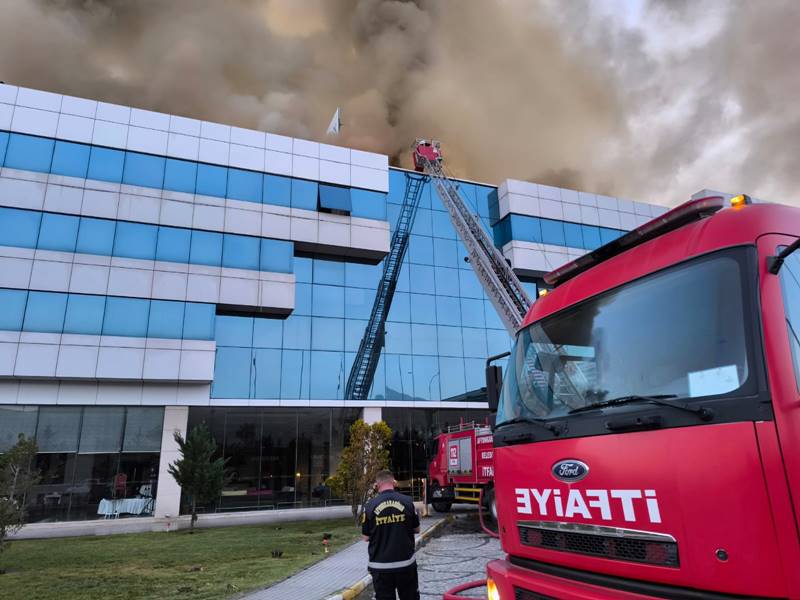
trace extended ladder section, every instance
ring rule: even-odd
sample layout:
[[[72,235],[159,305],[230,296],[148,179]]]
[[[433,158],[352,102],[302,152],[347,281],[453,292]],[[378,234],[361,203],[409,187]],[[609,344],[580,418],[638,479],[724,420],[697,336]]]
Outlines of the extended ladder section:
[[[466,249],[470,263],[478,279],[509,333],[513,336],[521,325],[530,306],[531,302],[521,283],[478,219],[467,207],[461,196],[458,186],[446,173],[441,163],[438,142],[432,143],[418,140],[414,153],[415,166],[430,176],[458,234]]]
[[[368,397],[385,339],[385,327],[404,257],[406,253],[425,177],[407,172],[405,196],[391,240],[390,250],[384,261],[384,267],[367,326],[348,378],[345,393],[345,399],[363,400]]]

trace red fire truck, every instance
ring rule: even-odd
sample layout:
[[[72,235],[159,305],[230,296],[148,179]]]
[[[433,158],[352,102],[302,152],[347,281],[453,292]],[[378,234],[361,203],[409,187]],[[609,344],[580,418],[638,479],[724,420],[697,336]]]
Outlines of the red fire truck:
[[[434,509],[438,512],[448,512],[454,502],[477,503],[483,498],[484,504],[496,518],[493,483],[493,438],[490,425],[471,422],[449,427],[432,441],[428,476],[429,486],[428,496]]]
[[[544,277],[553,289],[534,303],[517,335],[499,396],[488,398],[498,409],[494,434],[494,469],[500,532],[506,559],[489,562],[487,587],[490,600],[653,598],[688,599],[800,598],[800,251],[800,210],[785,206],[750,203],[745,195],[727,202],[716,196],[690,201]]]

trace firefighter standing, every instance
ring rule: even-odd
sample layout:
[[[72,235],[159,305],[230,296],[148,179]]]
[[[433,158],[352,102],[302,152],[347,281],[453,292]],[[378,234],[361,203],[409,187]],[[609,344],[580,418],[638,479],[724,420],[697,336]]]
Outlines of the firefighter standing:
[[[372,576],[376,600],[396,600],[395,591],[400,600],[419,600],[417,567],[414,554],[414,534],[419,532],[419,518],[416,512],[411,498],[394,491],[395,479],[390,471],[380,471],[376,477],[377,495],[368,502],[365,509],[362,531],[365,541],[369,541],[369,559],[368,568]]]

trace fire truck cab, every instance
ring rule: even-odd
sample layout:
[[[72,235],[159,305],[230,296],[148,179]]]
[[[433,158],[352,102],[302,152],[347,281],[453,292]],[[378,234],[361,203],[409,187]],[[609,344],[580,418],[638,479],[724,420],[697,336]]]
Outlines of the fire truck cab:
[[[496,518],[496,509],[493,486],[493,439],[491,429],[488,425],[469,422],[449,427],[431,441],[431,445],[428,472],[429,489],[428,496],[434,509],[438,512],[448,512],[454,502],[477,503],[483,499],[483,503]]]
[[[494,432],[494,467],[499,529],[506,558],[489,562],[487,587],[490,600],[667,598],[672,599],[800,598],[800,251],[800,209],[787,206],[751,203],[741,195],[729,201],[714,196],[688,202],[544,277],[554,288],[535,302],[517,335],[499,395],[488,399],[497,410]]]

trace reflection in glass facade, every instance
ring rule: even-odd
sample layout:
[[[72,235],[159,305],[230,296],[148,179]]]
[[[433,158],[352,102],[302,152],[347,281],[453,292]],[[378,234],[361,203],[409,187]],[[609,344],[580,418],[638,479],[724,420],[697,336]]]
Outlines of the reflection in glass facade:
[[[95,519],[112,517],[149,516],[153,514],[157,488],[164,408],[160,407],[46,406],[0,406],[0,453],[10,448],[21,434],[36,439],[38,450],[35,467],[41,472],[41,480],[33,489],[27,500],[28,522]]]

